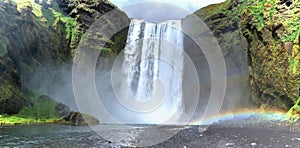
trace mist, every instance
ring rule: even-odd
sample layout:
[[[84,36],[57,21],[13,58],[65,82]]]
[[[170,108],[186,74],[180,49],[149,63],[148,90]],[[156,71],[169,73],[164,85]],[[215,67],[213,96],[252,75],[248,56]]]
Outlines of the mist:
[[[129,17],[137,19],[144,20],[152,22],[162,22],[168,20],[178,20],[190,14],[191,13],[179,7],[176,7],[168,4],[160,3],[151,3],[147,2],[149,3],[142,3],[131,5],[125,7],[124,6],[122,10],[124,10]]]
[[[117,56],[99,57],[96,70],[95,72],[86,70],[92,65],[85,65],[81,71],[77,71],[81,79],[75,84],[82,87],[82,89],[77,89],[81,95],[76,97],[79,97],[81,101],[76,100],[74,94],[74,90],[72,78],[73,78],[72,64],[53,65],[49,65],[46,67],[37,67],[33,73],[23,73],[22,80],[27,87],[33,89],[69,106],[73,110],[88,113],[107,123],[115,121],[109,117],[106,119],[101,119],[103,118],[102,114],[105,112],[109,112],[112,116],[129,123],[137,119],[133,116],[126,116],[130,113],[125,110],[116,98],[111,82],[111,69],[116,57]],[[226,81],[227,81],[226,91],[221,110],[223,112],[234,110],[241,106],[241,100],[248,100],[247,72],[243,68],[247,60],[236,62],[235,57],[231,57],[225,56],[225,62],[227,73]],[[210,99],[212,82],[211,71],[210,66],[206,58],[203,54],[202,49],[198,47],[192,39],[186,36],[184,39],[184,47],[185,51],[191,59],[198,73],[199,82],[201,86],[198,104],[194,114],[194,119],[198,119],[201,118],[206,109]],[[154,22],[158,22],[171,19],[171,20],[183,17],[189,14],[190,12],[184,10],[170,5],[158,3],[145,3],[128,6],[126,12],[128,12],[130,16],[136,15],[135,18]],[[189,70],[187,70],[183,75],[183,95],[188,96],[191,90],[189,78]],[[194,102],[184,98],[183,103],[184,112],[189,114],[195,111],[190,109],[190,106],[192,106]],[[103,112],[99,113],[97,104],[89,100],[99,99],[98,102],[102,102]],[[89,85],[95,82],[97,94],[93,94],[94,88]],[[244,52],[239,52],[235,56],[244,57]],[[77,103],[84,104],[84,107],[79,109]],[[94,81],[90,81],[92,80],[86,77],[94,77]],[[139,13],[142,8],[144,13]],[[223,98],[216,98],[217,101]],[[242,49],[242,45],[238,48]],[[196,24],[201,26],[199,23]]]
[[[22,72],[21,79],[22,82],[25,87],[36,91],[41,94],[46,95],[70,107],[71,110],[78,111],[77,105],[74,96],[72,84],[72,64],[63,64],[58,66],[53,64],[53,65],[50,64],[46,66],[39,66],[34,68],[34,72],[32,73],[33,72],[26,73],[28,72]]]
[[[165,1],[154,0],[111,0],[111,2],[118,6],[121,10],[125,11],[126,14],[131,18],[139,19],[154,22],[162,22],[168,20],[178,20],[186,16],[191,14],[200,9],[211,4],[214,4],[223,2],[226,0],[213,0],[209,1],[201,0],[178,0],[175,2],[171,0],[163,0]]]

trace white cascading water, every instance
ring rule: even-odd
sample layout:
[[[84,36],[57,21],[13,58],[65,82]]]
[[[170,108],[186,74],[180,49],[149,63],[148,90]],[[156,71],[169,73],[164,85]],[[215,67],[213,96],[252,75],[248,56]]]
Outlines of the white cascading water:
[[[182,77],[184,57],[183,54],[183,33],[180,31],[181,27],[181,20],[171,20],[160,23],[153,23],[134,19],[131,23],[129,30],[126,47],[124,53],[124,59],[122,67],[122,73],[127,76],[126,81],[122,86],[130,89],[132,95],[121,94],[127,99],[134,99],[134,101],[151,106],[151,111],[148,110],[144,112],[140,110],[135,110],[138,112],[142,112],[138,115],[142,118],[143,122],[150,123],[168,123],[168,121],[174,122],[174,118],[178,119],[183,111],[182,98]],[[135,96],[132,98],[126,98],[126,96]]]

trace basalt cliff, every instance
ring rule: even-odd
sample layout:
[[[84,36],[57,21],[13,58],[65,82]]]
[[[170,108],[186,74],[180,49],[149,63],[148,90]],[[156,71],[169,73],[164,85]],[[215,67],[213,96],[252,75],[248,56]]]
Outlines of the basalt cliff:
[[[300,2],[293,0],[228,0],[222,3],[211,5],[196,11],[194,14],[203,20],[214,34],[222,50],[225,59],[228,77],[242,76],[239,82],[243,89],[241,94],[237,101],[237,106],[250,108],[273,109],[287,111],[293,107],[293,113],[299,113],[300,109],[297,105],[300,91],[300,16]],[[10,115],[23,113],[22,115],[30,114],[28,110],[34,110],[38,111],[37,102],[41,102],[40,92],[35,92],[31,79],[38,68],[50,72],[40,77],[40,82],[45,78],[51,78],[48,84],[51,85],[51,81],[59,79],[61,70],[52,70],[63,65],[68,68],[72,68],[72,60],[77,47],[82,37],[88,29],[99,17],[117,7],[105,0],[55,0],[51,1],[39,0],[0,0],[0,100],[0,114],[6,114]],[[100,49],[102,57],[120,52],[125,46],[128,29],[124,29],[106,42],[105,49]],[[189,52],[193,57],[195,63],[200,62],[204,56],[200,53]],[[191,34],[195,36],[202,33],[201,27],[196,24]],[[190,46],[190,49],[196,48],[190,40],[186,40],[184,44]],[[192,16],[187,16],[182,22],[188,21]],[[101,41],[101,37],[96,40]],[[53,115],[57,116],[58,112]]]

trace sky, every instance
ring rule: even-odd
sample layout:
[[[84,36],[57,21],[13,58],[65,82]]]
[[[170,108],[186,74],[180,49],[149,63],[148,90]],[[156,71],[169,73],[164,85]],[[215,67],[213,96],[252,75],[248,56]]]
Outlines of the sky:
[[[169,20],[180,19],[194,12],[199,9],[208,5],[211,4],[219,3],[224,1],[226,0],[110,0],[113,4],[117,5],[120,9],[126,12],[129,17],[138,19],[142,19],[150,21],[158,22],[160,21]]]

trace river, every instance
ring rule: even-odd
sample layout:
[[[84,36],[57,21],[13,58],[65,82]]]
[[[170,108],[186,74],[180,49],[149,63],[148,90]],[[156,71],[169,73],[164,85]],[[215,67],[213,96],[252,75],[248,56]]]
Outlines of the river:
[[[109,135],[115,140],[111,141],[102,138],[88,126],[77,127],[62,125],[43,125],[25,126],[3,127],[0,128],[0,147],[112,147],[133,146],[141,140],[147,141],[149,137],[159,138],[169,131],[174,131],[174,129],[183,129],[171,138],[159,144],[150,147],[193,147],[197,148],[206,147],[228,148],[235,147],[264,147],[281,148],[285,147],[296,148],[300,148],[300,130],[299,125],[288,126],[282,125],[275,121],[243,122],[231,120],[233,121],[225,121],[213,124],[205,130],[200,126],[162,126],[155,133],[151,132],[155,126],[138,125],[133,128],[124,128],[123,126],[115,125],[99,125],[97,129],[100,129],[99,133],[106,133],[106,136]]]

